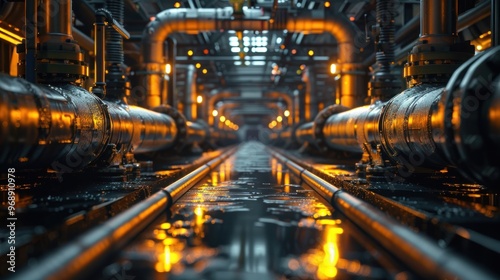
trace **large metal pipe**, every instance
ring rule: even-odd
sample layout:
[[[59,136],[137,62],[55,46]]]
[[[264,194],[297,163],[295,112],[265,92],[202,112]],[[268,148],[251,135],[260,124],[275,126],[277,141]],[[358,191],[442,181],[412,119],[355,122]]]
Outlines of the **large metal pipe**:
[[[286,29],[292,32],[300,32],[317,33],[328,32],[334,36],[338,44],[338,60],[342,73],[341,82],[347,85],[342,88],[343,105],[350,107],[358,105],[359,96],[363,93],[362,86],[365,73],[362,69],[362,65],[358,63],[359,57],[357,53],[357,43],[356,39],[360,33],[359,29],[343,15],[325,18],[315,18],[311,15],[295,17],[287,19],[285,24],[271,24],[269,20],[260,18],[232,18],[233,11],[230,7],[222,9],[170,9],[157,14],[154,21],[150,22],[143,33],[142,51],[144,66],[146,73],[147,96],[155,96],[161,84],[157,77],[165,61],[163,42],[173,32],[197,33],[218,30],[257,30]],[[146,102],[149,107],[158,106],[156,99],[152,98]],[[351,82],[358,86],[352,88]],[[342,78],[348,80],[348,82],[342,82]]]
[[[177,137],[177,126],[171,116],[124,104],[104,101],[81,88],[71,85],[52,86],[34,85],[22,79],[0,75],[0,116],[2,137],[0,141],[0,165],[5,166],[28,168],[49,168],[61,172],[71,172],[81,170],[88,166],[121,164],[123,155],[130,152],[139,153],[169,148],[173,145]]]
[[[315,141],[314,134],[314,130],[313,128],[314,124],[313,122],[309,122],[299,126],[295,131],[295,138],[300,145],[302,145],[306,143],[314,143]]]
[[[490,186],[498,186],[500,179],[500,164],[496,147],[499,143],[500,137],[499,118],[500,98],[498,81],[499,74],[493,70],[500,66],[500,46],[468,61],[457,70],[446,87],[434,84],[422,84],[408,89],[388,102],[358,108],[329,116],[323,127],[323,133],[326,144],[330,147],[336,149],[357,152],[364,150],[370,154],[385,157],[398,166],[399,178],[406,178],[421,167],[430,168],[457,167],[467,177]],[[481,123],[485,123],[488,129],[480,129]]]
[[[420,35],[423,37],[429,36],[456,35],[457,27],[457,6],[458,2],[455,0],[422,0],[420,7],[421,22],[420,29]]]
[[[39,25],[40,39],[42,41],[49,39],[45,37],[50,36],[53,38],[57,36],[63,37],[59,39],[61,40],[72,39],[71,23],[72,15],[72,0],[43,0],[40,11],[41,13],[41,17],[45,21]]]

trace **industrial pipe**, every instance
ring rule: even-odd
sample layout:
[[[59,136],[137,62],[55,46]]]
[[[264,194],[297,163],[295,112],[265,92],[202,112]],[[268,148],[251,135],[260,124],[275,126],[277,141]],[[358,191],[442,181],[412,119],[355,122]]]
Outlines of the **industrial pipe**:
[[[149,152],[172,147],[177,138],[177,127],[172,116],[147,110],[139,107],[129,106],[119,103],[103,101],[94,95],[79,87],[71,85],[49,86],[31,84],[23,79],[0,75],[0,116],[2,137],[0,141],[0,165],[5,166],[28,168],[49,168],[62,172],[71,172],[81,170],[88,166],[118,165],[122,163],[122,157],[131,152],[138,153]]]
[[[377,103],[343,112],[332,106],[329,114],[324,113],[326,120],[318,116],[314,123],[315,141],[322,140],[329,148],[354,152],[364,152],[365,165],[367,173],[373,172],[384,175],[386,179],[401,180],[422,169],[432,168],[434,170],[446,167],[456,167],[466,177],[489,186],[496,187],[500,181],[500,163],[496,147],[499,143],[499,84],[500,74],[494,70],[500,67],[500,47],[496,47],[468,60],[454,72],[447,84],[440,82],[464,58],[458,58],[448,67],[427,68],[425,64],[415,63],[413,71],[420,74],[410,80],[411,87],[385,103]],[[443,26],[438,26],[426,17],[446,13],[446,9],[424,14],[422,36],[410,57],[430,58],[431,62],[454,58],[463,51],[473,49],[456,42],[456,32],[450,29],[455,19],[446,17]],[[452,7],[450,1],[441,1],[438,8],[443,9]],[[429,1],[422,1],[425,12],[429,7]],[[468,53],[464,51],[463,56],[467,57]],[[452,53],[445,53],[446,48]],[[442,74],[437,70],[444,70]]]
[[[198,117],[197,114],[197,99],[196,76],[196,69],[194,65],[186,65],[186,82],[184,100],[184,114],[187,120],[192,121],[196,121]]]
[[[394,36],[395,30],[395,26],[394,21],[396,14],[393,0],[377,0],[376,13],[377,24],[376,27],[378,35],[375,40],[376,52],[376,67],[369,84],[369,95],[371,98],[371,103],[375,103],[377,101],[387,101],[401,91],[402,87],[398,75],[392,73],[395,55],[395,40]]]
[[[356,26],[343,15],[325,18],[315,18],[310,15],[300,17],[288,18],[284,24],[271,24],[268,19],[256,18],[232,18],[233,12],[232,7],[222,9],[172,9],[166,10],[156,15],[155,20],[150,22],[143,32],[142,53],[144,60],[144,68],[146,72],[147,98],[147,106],[152,107],[159,105],[156,96],[161,84],[159,78],[162,74],[165,57],[163,45],[165,39],[174,32],[182,32],[191,33],[208,32],[216,30],[257,30],[286,29],[292,32],[300,32],[317,33],[328,32],[337,39],[339,56],[338,61],[342,71],[341,81],[341,103],[346,106],[351,107],[358,105],[359,98],[363,92],[363,81],[366,74],[358,61],[356,37],[360,32]]]
[[[214,116],[213,113],[214,112],[216,103],[223,100],[227,98],[235,98],[240,96],[240,93],[225,91],[220,91],[222,92],[217,92],[211,95],[208,100],[208,122],[209,126],[213,126],[215,122],[215,118],[218,116]]]
[[[300,145],[302,145],[306,143],[314,143],[315,141],[314,135],[313,122],[309,122],[301,125],[296,129],[295,134],[295,138]]]
[[[500,46],[474,57],[457,70],[446,87],[430,84],[422,84],[409,89],[387,102],[359,108],[333,115],[328,118],[323,128],[325,142],[332,148],[351,151],[365,150],[373,158],[382,159],[386,158],[399,167],[396,175],[398,179],[404,179],[420,168],[433,168],[456,167],[466,177],[489,186],[496,187],[500,181],[500,164],[496,147],[499,145],[500,101],[499,73],[494,70],[500,66]],[[481,129],[481,123],[486,124],[487,129]]]

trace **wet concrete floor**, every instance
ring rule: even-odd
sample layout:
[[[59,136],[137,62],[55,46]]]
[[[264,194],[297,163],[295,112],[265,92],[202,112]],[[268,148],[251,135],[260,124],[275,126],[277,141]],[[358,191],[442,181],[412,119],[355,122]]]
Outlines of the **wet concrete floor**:
[[[413,278],[412,274],[399,266],[396,261],[371,242],[369,238],[321,199],[310,189],[304,186],[281,164],[270,156],[262,143],[249,142],[241,145],[235,155],[224,162],[204,180],[185,194],[172,208],[170,212],[161,217],[109,264],[96,277],[102,279],[331,279],[384,279],[391,278],[404,279]]]

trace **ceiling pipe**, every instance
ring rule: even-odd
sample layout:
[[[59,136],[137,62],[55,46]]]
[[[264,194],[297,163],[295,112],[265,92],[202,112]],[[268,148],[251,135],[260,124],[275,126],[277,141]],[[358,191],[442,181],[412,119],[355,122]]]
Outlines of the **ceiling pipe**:
[[[342,74],[341,79],[341,103],[349,107],[354,107],[358,105],[362,96],[366,91],[364,81],[366,73],[359,61],[358,49],[356,40],[362,32],[344,16],[340,14],[334,17],[324,18],[315,18],[309,15],[288,18],[282,24],[274,23],[267,19],[243,17],[238,19],[233,18],[233,9],[229,7],[222,9],[171,9],[163,11],[156,15],[155,20],[148,24],[143,33],[142,52],[147,90],[146,106],[151,107],[159,105],[156,97],[154,97],[159,90],[161,84],[157,78],[161,73],[165,63],[164,42],[169,35],[175,32],[183,32],[196,35],[200,32],[206,32],[224,30],[281,30],[286,29],[291,32],[299,32],[318,33],[329,32],[338,42],[338,62],[341,67]]]

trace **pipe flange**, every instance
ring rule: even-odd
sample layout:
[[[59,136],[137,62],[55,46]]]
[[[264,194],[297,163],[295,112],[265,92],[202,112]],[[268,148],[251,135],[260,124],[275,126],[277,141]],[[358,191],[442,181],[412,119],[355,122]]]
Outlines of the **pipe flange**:
[[[173,107],[166,105],[161,105],[152,109],[152,110],[159,113],[165,114],[173,118],[177,128],[177,135],[172,148],[176,151],[180,151],[184,148],[187,137],[187,121],[183,114]]]
[[[320,151],[327,151],[328,147],[324,139],[323,128],[328,118],[333,115],[347,111],[349,108],[341,105],[335,104],[336,105],[331,105],[327,107],[318,113],[313,122],[313,130],[315,141],[315,143]]]
[[[456,165],[464,176],[488,185],[498,185],[500,181],[500,166],[495,152],[496,148],[492,144],[481,122],[487,112],[490,101],[495,91],[490,86],[500,75],[497,70],[500,66],[500,46],[478,56],[459,68],[448,84],[443,97],[445,104],[445,138],[446,144],[445,154],[452,163]]]

